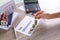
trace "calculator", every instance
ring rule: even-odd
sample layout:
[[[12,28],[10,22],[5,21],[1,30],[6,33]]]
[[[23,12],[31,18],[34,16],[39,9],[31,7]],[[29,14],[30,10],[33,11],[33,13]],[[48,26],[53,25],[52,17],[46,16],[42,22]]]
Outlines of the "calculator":
[[[24,0],[25,9],[26,13],[34,13],[41,10],[39,5],[38,0]]]

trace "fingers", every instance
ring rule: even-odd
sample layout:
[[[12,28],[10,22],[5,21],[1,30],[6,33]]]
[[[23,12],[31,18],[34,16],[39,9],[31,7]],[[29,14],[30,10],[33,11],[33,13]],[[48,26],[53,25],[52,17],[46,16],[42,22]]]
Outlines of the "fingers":
[[[37,19],[41,19],[39,18],[43,17],[43,13],[40,14],[34,17]]]
[[[41,17],[44,12],[45,11],[39,11],[34,14],[34,15],[36,19],[40,19]]]
[[[35,13],[34,16],[36,16],[43,13],[45,11],[39,11]]]

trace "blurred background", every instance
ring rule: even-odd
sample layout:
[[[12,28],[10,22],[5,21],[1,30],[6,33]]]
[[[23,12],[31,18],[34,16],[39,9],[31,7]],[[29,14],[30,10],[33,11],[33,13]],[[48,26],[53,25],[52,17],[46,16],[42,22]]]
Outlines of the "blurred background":
[[[19,2],[23,2],[23,0],[14,0],[16,4],[21,3]],[[2,0],[0,0],[1,3]],[[2,3],[3,3],[3,2],[2,1]]]

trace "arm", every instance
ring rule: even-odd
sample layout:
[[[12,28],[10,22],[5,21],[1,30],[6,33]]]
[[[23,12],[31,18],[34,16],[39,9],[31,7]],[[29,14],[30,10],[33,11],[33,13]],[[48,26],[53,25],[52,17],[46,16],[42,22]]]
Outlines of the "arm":
[[[58,13],[50,14],[49,16],[50,20],[52,18],[60,18],[60,12],[56,12]]]
[[[35,17],[39,19],[40,18],[49,19],[56,18],[60,18],[60,12],[55,13],[51,14],[46,13],[45,15],[44,11],[40,11],[35,14],[34,15]]]

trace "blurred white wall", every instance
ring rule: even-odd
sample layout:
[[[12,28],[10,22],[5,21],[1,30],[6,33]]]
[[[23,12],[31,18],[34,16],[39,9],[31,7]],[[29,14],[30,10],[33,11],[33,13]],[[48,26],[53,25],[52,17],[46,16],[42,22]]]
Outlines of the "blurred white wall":
[[[58,12],[60,11],[60,0],[38,0],[39,2],[39,4],[41,8],[41,10],[45,10],[43,11],[51,13]]]

